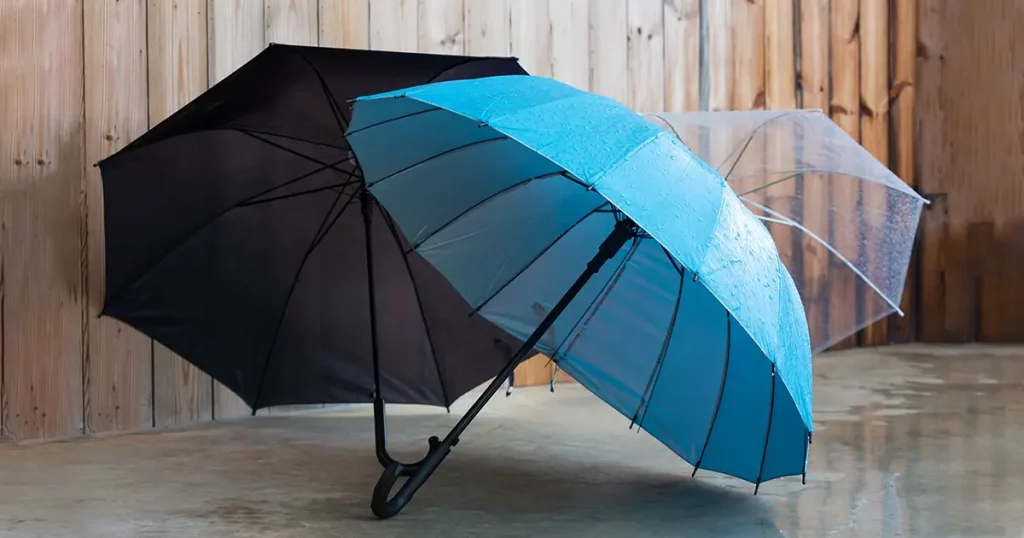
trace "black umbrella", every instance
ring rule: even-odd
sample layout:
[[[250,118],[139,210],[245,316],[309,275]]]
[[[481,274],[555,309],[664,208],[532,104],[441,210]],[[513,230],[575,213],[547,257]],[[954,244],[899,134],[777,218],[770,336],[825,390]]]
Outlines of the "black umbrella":
[[[106,228],[106,297],[102,313],[127,323],[169,348],[235,392],[253,409],[290,404],[375,402],[380,461],[388,463],[383,430],[383,401],[447,406],[500,371],[521,343],[474,312],[441,274],[415,254],[389,217],[363,189],[361,173],[344,136],[350,112],[346,101],[365,95],[434,81],[525,73],[514,58],[490,58],[272,45],[238,70],[117,153],[101,162]]]

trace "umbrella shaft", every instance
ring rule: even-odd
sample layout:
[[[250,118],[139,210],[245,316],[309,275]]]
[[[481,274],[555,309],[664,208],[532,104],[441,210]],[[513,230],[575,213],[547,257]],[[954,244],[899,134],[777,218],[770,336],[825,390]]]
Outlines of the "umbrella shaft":
[[[529,356],[534,347],[578,294],[605,263],[616,255],[630,238],[635,237],[635,225],[628,219],[616,223],[613,230],[600,246],[596,255],[588,263],[584,271],[549,312],[512,358],[444,439],[443,443],[455,446],[461,434],[489,400],[501,387],[513,373],[518,364]]]
[[[504,384],[519,363],[524,360],[565,309],[606,262],[615,256],[630,239],[636,237],[636,226],[631,220],[618,221],[613,230],[600,246],[596,255],[587,264],[586,268],[516,353],[444,439],[440,441],[435,437],[430,437],[428,453],[421,461],[411,464],[403,464],[392,459],[381,448],[383,444],[383,402],[378,399],[375,403],[375,413],[378,417],[378,458],[386,468],[374,489],[371,505],[372,512],[380,518],[388,518],[398,514],[457,444],[460,436],[489,400]],[[391,491],[400,477],[408,477],[397,493],[389,499]]]

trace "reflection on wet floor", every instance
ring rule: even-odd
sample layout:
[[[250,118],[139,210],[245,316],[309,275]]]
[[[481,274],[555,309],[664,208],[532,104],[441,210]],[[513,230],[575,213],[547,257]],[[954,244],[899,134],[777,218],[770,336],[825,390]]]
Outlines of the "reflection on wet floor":
[[[400,516],[382,523],[369,517],[368,496],[380,469],[373,457],[370,415],[364,406],[290,415],[262,417],[227,425],[210,425],[173,433],[144,434],[41,445],[0,447],[0,536],[430,536],[567,536],[1024,537],[1024,348],[907,346],[874,351],[862,350],[824,355],[815,361],[815,434],[806,486],[796,477],[767,482],[755,498],[752,484],[701,471],[691,480],[691,468],[650,437],[627,429],[629,422],[577,386],[517,390],[511,398],[497,398],[465,434],[458,448]],[[427,437],[449,427],[470,402],[466,398],[447,415],[437,409],[395,408],[389,424],[395,451],[411,459],[421,453]]]
[[[879,351],[856,351],[824,357],[816,366],[816,432],[808,487],[781,503],[780,529],[789,536],[1024,536],[1024,390],[1024,354],[1020,349],[980,347],[938,349],[915,347]],[[818,519],[811,526],[802,517]]]

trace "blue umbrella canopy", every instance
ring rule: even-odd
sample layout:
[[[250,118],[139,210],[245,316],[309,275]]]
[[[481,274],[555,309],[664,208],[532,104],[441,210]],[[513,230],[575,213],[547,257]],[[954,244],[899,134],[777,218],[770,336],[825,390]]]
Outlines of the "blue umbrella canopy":
[[[743,204],[717,171],[696,157],[677,137],[616,101],[542,77],[502,76],[432,84],[356,99],[347,135],[369,190],[391,216],[417,252],[443,274],[478,313],[553,358],[572,377],[693,465],[759,483],[773,478],[804,473],[811,426],[811,348],[801,299],[768,231]],[[550,330],[560,336],[553,342],[539,337]],[[539,326],[537,310],[550,313]],[[459,427],[445,441],[458,440]]]

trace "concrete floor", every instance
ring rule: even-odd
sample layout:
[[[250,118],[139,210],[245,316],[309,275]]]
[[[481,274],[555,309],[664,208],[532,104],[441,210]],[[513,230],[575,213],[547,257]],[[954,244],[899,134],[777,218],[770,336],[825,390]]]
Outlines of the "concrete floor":
[[[958,537],[1024,537],[1024,348],[912,346],[826,355],[817,359],[815,397],[816,431],[806,486],[796,478],[767,482],[755,498],[750,484],[708,473],[690,479],[690,467],[645,434],[627,430],[628,422],[577,386],[520,389],[509,398],[499,396],[463,436],[462,442],[401,515],[385,522],[373,519],[368,508],[369,494],[380,470],[372,454],[372,418],[364,407],[256,419],[166,433],[139,434],[30,446],[0,446],[0,537],[133,537],[616,536]],[[393,446],[401,456],[419,457],[429,434],[442,434],[468,404],[468,398],[450,416],[432,409],[393,408],[390,423]]]

